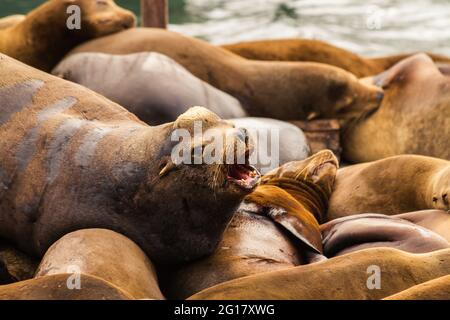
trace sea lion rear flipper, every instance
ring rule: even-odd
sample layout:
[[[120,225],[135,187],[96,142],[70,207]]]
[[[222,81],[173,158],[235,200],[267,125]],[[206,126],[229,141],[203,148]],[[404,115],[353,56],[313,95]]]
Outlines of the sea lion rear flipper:
[[[305,223],[297,217],[290,215],[285,209],[281,208],[267,208],[267,216],[269,217],[289,231],[293,235],[300,240],[315,252],[322,254],[323,253],[322,242],[322,237],[320,231],[309,224]]]

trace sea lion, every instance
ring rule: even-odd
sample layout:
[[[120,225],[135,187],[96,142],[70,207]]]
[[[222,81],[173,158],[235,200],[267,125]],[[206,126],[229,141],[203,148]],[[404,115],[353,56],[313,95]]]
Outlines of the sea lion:
[[[6,29],[0,29],[0,52],[19,60],[27,64],[45,71],[50,71],[68,51],[84,41],[114,33],[134,26],[136,20],[133,13],[119,7],[111,0],[94,1],[90,0],[49,0],[29,13],[23,21]],[[80,28],[68,28],[68,20],[73,12],[68,9],[78,6],[80,10]]]
[[[450,142],[448,138],[450,131],[450,116],[448,112],[450,101],[447,87],[450,87],[450,77],[442,73],[429,57],[423,54],[418,54],[404,60],[385,72],[375,77],[366,79],[367,82],[376,84],[384,90],[386,95],[379,109],[348,123],[344,126],[342,136],[343,156],[347,161],[357,163],[376,160],[391,156],[402,154],[420,154],[450,160]]]
[[[384,299],[385,300],[450,300],[450,275],[441,277],[431,280],[417,285],[395,294]]]
[[[423,210],[425,211],[420,211],[401,214],[394,216],[400,218],[401,218],[428,229],[438,234],[448,241],[450,242],[450,215],[448,211],[438,210]]]
[[[40,262],[18,250],[10,244],[4,241],[0,240],[0,266],[3,265],[3,275],[5,275],[2,282],[1,270],[0,273],[0,283],[4,284],[9,283],[26,280],[33,278],[35,272],[39,263]]]
[[[381,299],[402,291],[413,286],[439,277],[448,275],[450,268],[450,249],[441,250],[425,254],[413,254],[390,248],[373,248],[355,252],[316,263],[268,273],[254,275],[226,282],[207,289],[189,298],[193,300],[339,300],[356,300]],[[371,278],[376,274],[373,270],[381,270],[380,289],[369,289],[374,283]]]
[[[355,76],[338,68],[317,63],[265,62],[247,60],[206,42],[163,29],[143,28],[135,28],[87,42],[72,50],[69,54],[84,52],[98,52],[114,54],[126,54],[140,52],[158,52],[166,55],[182,65],[194,75],[221,90],[237,98],[250,116],[274,118],[282,120],[305,119],[309,117],[346,118],[357,116],[362,112],[376,109],[382,98],[382,90],[371,85],[361,84]]]
[[[312,153],[306,137],[302,130],[290,123],[278,120],[267,118],[254,118],[248,117],[246,118],[231,119],[228,121],[232,123],[238,128],[245,128],[252,137],[255,142],[256,161],[252,163],[260,172],[264,174],[277,167],[292,161],[300,160],[304,160]]]
[[[16,25],[21,22],[25,19],[25,15],[10,15],[12,16],[8,16],[1,18],[0,19],[0,29],[5,29]]]
[[[412,253],[425,253],[450,248],[450,243],[438,234],[432,231],[401,218],[378,214],[362,214],[336,219],[320,226],[323,239],[323,247],[324,255],[329,258],[364,249],[378,247],[390,247]]]
[[[373,162],[349,166],[339,170],[336,179],[334,190],[330,200],[327,216],[327,221],[346,216],[372,212],[391,215],[429,209],[436,209],[446,211],[450,209],[449,199],[450,195],[450,162],[446,160],[414,155],[402,155]]]
[[[45,277],[50,275],[71,273],[71,269],[76,268],[76,272],[98,277],[120,288],[137,299],[144,299],[163,300],[164,297],[159,288],[157,275],[154,266],[141,249],[133,242],[124,236],[112,231],[103,229],[86,229],[73,232],[66,235],[53,244],[45,254],[36,272],[35,278]]]
[[[97,53],[84,53],[76,54],[65,59],[51,72],[65,79],[82,85],[99,93],[125,107],[143,121],[151,125],[155,125],[173,121],[190,107],[200,105],[208,108],[223,119],[244,117],[246,114],[241,105],[235,98],[215,88],[194,76],[178,63],[166,56],[155,52],[144,52],[136,54],[120,55],[113,55]]]
[[[100,278],[94,276],[81,274],[79,280],[81,285],[79,289],[68,286],[68,282],[73,274],[57,274],[28,280],[6,285],[0,286],[0,300],[130,300],[134,298],[124,291],[110,283]]]
[[[325,259],[322,255],[322,241],[318,221],[325,213],[338,165],[338,161],[331,151],[325,150],[303,161],[291,162],[267,174],[254,192],[247,196],[237,211],[216,252],[210,257],[182,266],[178,271],[168,275],[169,279],[168,290],[171,298],[184,299],[195,293],[223,282],[255,274],[284,269]]]
[[[374,75],[382,72],[402,60],[416,53],[410,53],[387,56],[383,57],[369,58],[361,56],[323,41],[311,39],[278,39],[276,40],[266,40],[242,42],[234,44],[223,45],[221,47],[247,59],[270,61],[306,61],[323,63],[335,66],[351,72],[360,78]],[[427,53],[436,62],[450,63],[450,58],[438,54]]]
[[[98,228],[108,229],[121,233],[137,243],[154,263],[176,263],[198,258],[213,252],[233,214],[244,197],[253,190],[259,180],[259,173],[244,162],[252,151],[252,142],[241,129],[237,129],[205,108],[191,108],[174,122],[154,127],[148,126],[119,105],[83,87],[36,70],[4,55],[0,55],[0,133],[3,138],[0,142],[0,236],[11,241],[26,253],[41,257],[52,244],[66,234],[79,229]],[[212,130],[228,139],[212,150],[219,161],[190,164],[191,156],[197,163],[198,153],[206,145],[207,132]],[[180,146],[190,148],[182,151],[184,158],[180,159]],[[185,143],[172,137],[179,134]]]

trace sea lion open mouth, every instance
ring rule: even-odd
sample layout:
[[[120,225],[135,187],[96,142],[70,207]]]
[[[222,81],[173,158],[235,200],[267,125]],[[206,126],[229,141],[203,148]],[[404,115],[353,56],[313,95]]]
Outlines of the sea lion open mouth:
[[[227,180],[236,185],[242,188],[247,189],[253,189],[257,185],[260,180],[261,175],[258,170],[254,167],[250,165],[238,164],[228,166]]]

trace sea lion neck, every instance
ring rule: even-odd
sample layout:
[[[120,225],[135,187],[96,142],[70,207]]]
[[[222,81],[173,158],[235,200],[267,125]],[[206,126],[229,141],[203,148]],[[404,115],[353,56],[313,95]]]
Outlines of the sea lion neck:
[[[324,217],[327,211],[327,206],[329,197],[325,191],[321,187],[316,184],[305,181],[296,180],[288,178],[274,178],[267,182],[266,185],[271,185],[276,186],[284,190],[288,193],[295,199],[300,202],[304,206],[306,210],[313,214],[316,219],[320,223],[324,221]]]

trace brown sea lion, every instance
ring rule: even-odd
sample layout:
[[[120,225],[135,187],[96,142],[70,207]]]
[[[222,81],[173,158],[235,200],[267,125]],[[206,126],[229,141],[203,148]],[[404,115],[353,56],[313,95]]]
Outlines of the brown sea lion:
[[[354,300],[381,299],[432,279],[448,275],[450,268],[450,249],[441,250],[425,254],[413,254],[390,248],[372,248],[348,254],[317,263],[261,274],[254,275],[226,282],[207,289],[189,298],[193,300],[330,300]],[[373,270],[379,269],[381,273],[379,290],[372,285],[377,282],[370,278],[377,275]]]
[[[324,255],[329,258],[369,248],[382,247],[389,247],[412,253],[425,253],[450,248],[450,243],[440,235],[430,230],[403,219],[380,214],[362,214],[336,219],[320,226],[323,239],[323,247]]]
[[[42,256],[49,246],[66,234],[79,229],[102,228],[119,232],[137,243],[154,263],[171,263],[188,261],[214,252],[229,221],[244,197],[251,192],[259,180],[259,173],[250,166],[235,160],[245,160],[252,151],[251,142],[241,129],[237,129],[208,110],[198,107],[189,110],[172,123],[151,127],[140,121],[125,109],[105,98],[83,87],[36,70],[4,55],[0,55],[0,133],[3,138],[0,142],[0,234],[26,253]],[[185,133],[188,141],[186,155],[191,160],[206,143],[206,135],[196,139],[196,126],[201,126],[200,133],[214,129],[218,134],[227,136],[226,141],[213,150],[220,161],[226,157],[229,164],[215,163],[191,164],[183,159],[174,158],[172,153],[181,145],[180,139],[173,139],[174,134]],[[229,152],[235,150],[234,158],[229,157]]]
[[[245,117],[246,113],[237,99],[215,88],[194,76],[178,63],[166,56],[155,52],[143,52],[129,55],[113,55],[98,53],[82,53],[73,55],[65,59],[56,66],[52,73],[65,79],[82,85],[96,92],[101,94],[126,108],[140,119],[150,125],[155,125],[173,121],[192,106],[205,106],[224,119]]]
[[[0,286],[0,300],[130,300],[134,298],[124,291],[110,283],[100,278],[94,276],[81,274],[79,280],[81,285],[79,289],[75,287],[71,287],[68,282],[73,274],[57,274],[28,280],[6,285]]]
[[[450,300],[450,275],[440,277],[417,285],[395,294],[384,299],[385,300]]]
[[[76,268],[76,272],[98,277],[118,287],[122,290],[130,294],[137,299],[149,299],[160,300],[165,299],[159,288],[157,275],[154,266],[141,249],[133,242],[124,236],[112,231],[104,229],[84,229],[66,235],[52,245],[44,256],[36,272],[36,278],[52,275],[70,273],[72,269]]]
[[[0,19],[0,29],[3,29],[11,27],[16,25],[21,22],[25,19],[25,15],[10,15],[12,16],[8,16],[1,18]]]
[[[243,42],[225,45],[221,47],[247,59],[270,61],[306,61],[324,63],[338,67],[348,71],[354,74],[358,77],[366,77],[380,73],[402,60],[410,56],[414,55],[414,53],[401,54],[389,56],[373,58],[366,58],[323,41],[310,39],[281,39],[277,40],[267,40]],[[450,63],[450,58],[440,55],[428,53],[433,59],[436,62]]]
[[[326,258],[322,256],[322,239],[320,234],[318,221],[325,213],[338,165],[338,161],[331,151],[325,150],[303,161],[290,162],[264,176],[261,184],[244,200],[227,229],[217,251],[211,256],[181,267],[177,272],[169,275],[168,289],[172,298],[184,299],[197,292],[223,282],[255,274],[284,269]]]
[[[450,209],[450,162],[446,160],[414,155],[402,155],[373,162],[349,166],[339,170],[337,175],[334,190],[329,205],[327,221],[346,216],[372,212],[391,215],[429,209],[436,209],[446,211]]]
[[[364,111],[369,111],[377,108],[382,97],[382,90],[371,85],[362,85],[354,75],[336,67],[315,63],[263,62],[247,60],[206,42],[166,30],[147,28],[135,28],[88,42],[77,47],[70,54],[85,52],[98,52],[114,54],[126,54],[147,51],[165,54],[179,63],[197,77],[219,89],[237,98],[250,116],[275,118],[281,120],[304,119],[308,117],[347,118],[360,115]]]
[[[38,266],[39,261],[23,253],[15,248],[15,247],[4,241],[0,240],[0,266],[3,265],[3,272],[0,271],[0,283],[4,284],[9,283],[26,280],[33,278],[35,272]]]
[[[50,71],[68,51],[84,41],[107,35],[133,27],[136,20],[133,13],[119,7],[111,0],[94,1],[90,0],[49,0],[29,13],[23,21],[6,29],[0,29],[0,52],[19,60],[27,64],[45,71]],[[68,28],[68,21],[71,15],[76,13],[69,10],[71,6],[77,6],[80,10],[80,28]]]
[[[401,218],[428,229],[438,234],[448,241],[450,242],[450,215],[448,211],[438,210],[425,210],[421,211],[407,213],[396,215],[395,217]]]
[[[365,80],[380,86],[386,92],[380,108],[372,113],[363,116],[347,124],[343,129],[342,137],[343,155],[347,161],[357,163],[376,160],[391,156],[402,154],[418,154],[436,157],[450,160],[450,115],[448,111],[450,107],[450,97],[448,88],[450,87],[450,77],[442,73],[429,57],[423,54],[418,54],[400,62],[385,72],[375,77]]]

